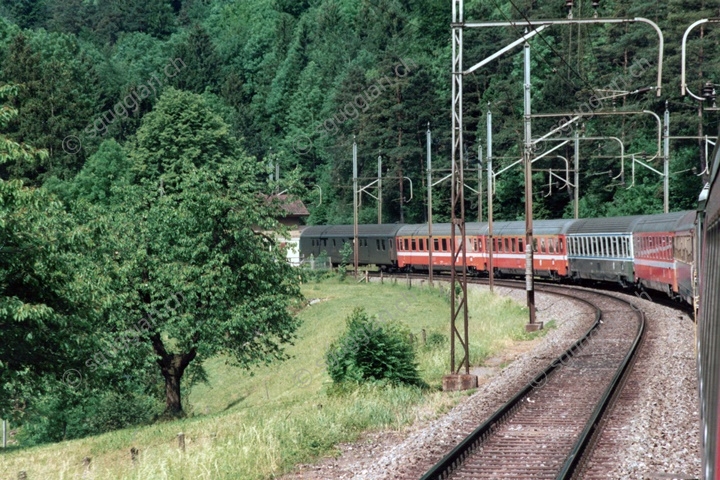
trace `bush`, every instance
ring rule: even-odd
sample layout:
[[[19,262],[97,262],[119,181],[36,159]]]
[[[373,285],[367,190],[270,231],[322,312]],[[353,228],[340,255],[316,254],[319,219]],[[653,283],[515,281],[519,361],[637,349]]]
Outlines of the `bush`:
[[[162,403],[151,396],[138,392],[127,392],[88,390],[80,392],[68,391],[59,388],[54,391],[41,396],[34,401],[29,409],[17,437],[18,442],[24,446],[28,446],[73,439],[100,434],[123,428],[150,423],[162,412]]]
[[[354,255],[354,250],[352,245],[348,242],[349,243],[344,243],[342,248],[340,252],[341,256],[341,263],[338,267],[338,273],[340,281],[344,281],[346,279],[348,267],[350,260]]]
[[[441,333],[437,332],[431,332],[427,337],[426,343],[426,347],[430,349],[443,347],[447,342],[447,336]]]
[[[426,386],[420,377],[415,359],[415,351],[409,341],[409,332],[397,323],[380,324],[370,318],[362,308],[356,308],[346,320],[347,327],[345,333],[330,346],[325,356],[328,372],[333,381],[337,385],[347,383],[372,383],[377,382],[395,384],[406,384],[418,386]]]

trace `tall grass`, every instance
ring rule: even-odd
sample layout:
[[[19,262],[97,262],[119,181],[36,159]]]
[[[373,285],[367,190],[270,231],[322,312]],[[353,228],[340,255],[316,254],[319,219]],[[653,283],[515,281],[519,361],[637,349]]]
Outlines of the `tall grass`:
[[[195,386],[185,400],[189,418],[57,444],[0,453],[0,478],[16,478],[19,470],[26,470],[29,479],[75,478],[118,479],[266,479],[290,470],[296,463],[311,461],[319,456],[333,454],[336,443],[352,441],[365,430],[399,429],[415,421],[448,409],[466,393],[446,393],[439,391],[442,377],[449,369],[449,312],[447,291],[391,284],[360,284],[330,280],[304,285],[305,298],[319,300],[299,313],[303,321],[296,343],[287,350],[293,357],[284,363],[256,369],[252,374],[229,364],[226,358],[213,358],[205,363],[210,383]],[[346,317],[356,307],[362,307],[381,321],[391,319],[402,321],[410,328],[417,344],[417,357],[423,378],[431,387],[428,391],[410,387],[363,387],[341,395],[328,393],[329,382],[323,359],[324,351],[343,331]],[[469,295],[471,363],[477,364],[523,335],[525,319],[524,309],[515,302],[488,294],[471,291]],[[178,447],[176,437],[179,432],[185,433],[186,447],[184,454]],[[130,459],[131,446],[140,450],[139,460],[133,465]],[[84,472],[82,458],[92,457],[90,474]],[[425,346],[421,340],[423,329],[429,341]]]

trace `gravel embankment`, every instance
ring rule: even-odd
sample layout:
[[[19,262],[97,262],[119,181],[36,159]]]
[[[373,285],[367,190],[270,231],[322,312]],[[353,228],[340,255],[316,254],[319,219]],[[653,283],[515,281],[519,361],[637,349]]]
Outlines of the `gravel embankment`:
[[[694,324],[684,313],[636,298],[635,303],[646,313],[646,329],[645,340],[633,369],[606,423],[583,478],[591,479],[696,478],[700,477],[701,470],[699,410],[694,342]]]

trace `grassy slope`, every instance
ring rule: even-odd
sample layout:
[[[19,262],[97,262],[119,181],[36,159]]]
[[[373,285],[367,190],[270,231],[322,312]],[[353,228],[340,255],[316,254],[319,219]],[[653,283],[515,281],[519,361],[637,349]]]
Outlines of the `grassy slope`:
[[[448,369],[447,343],[418,348],[420,365],[425,380],[435,387],[430,393],[411,388],[377,389],[367,388],[346,396],[330,397],[324,392],[329,380],[324,370],[323,354],[327,346],[342,333],[346,316],[358,305],[383,320],[396,319],[407,324],[419,340],[422,328],[435,340],[447,339],[448,304],[440,291],[396,285],[358,285],[331,281],[306,285],[303,290],[308,300],[321,299],[300,313],[303,321],[296,344],[287,350],[294,358],[284,363],[256,369],[253,376],[217,358],[206,363],[210,383],[195,386],[185,405],[194,416],[185,420],[114,432],[100,436],[0,454],[0,478],[15,478],[19,470],[26,470],[29,478],[71,478],[82,472],[82,457],[92,456],[94,478],[158,479],[172,478],[243,479],[266,478],[290,468],[294,464],[331,451],[335,443],[354,439],[364,429],[399,428],[421,418],[448,409],[462,394],[448,394],[437,391],[442,376]],[[485,357],[511,341],[525,338],[523,308],[508,300],[472,292],[470,301],[471,323],[471,356],[473,364],[480,364]],[[180,455],[175,438],[181,430],[186,435],[186,453]],[[135,467],[131,466],[129,449],[134,446],[141,451],[141,459]]]

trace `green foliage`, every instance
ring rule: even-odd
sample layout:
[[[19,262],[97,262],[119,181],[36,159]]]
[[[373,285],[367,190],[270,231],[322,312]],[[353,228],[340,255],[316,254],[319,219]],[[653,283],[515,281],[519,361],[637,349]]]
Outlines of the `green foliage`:
[[[430,332],[427,336],[426,344],[427,348],[436,348],[441,347],[447,344],[448,340],[447,335],[443,334],[439,332]]]
[[[16,439],[23,447],[78,438],[100,434],[137,425],[148,424],[160,414],[160,405],[156,398],[144,394],[131,391],[119,392],[107,388],[102,391],[68,392],[66,387],[57,386],[52,393],[41,397],[35,402],[31,411],[24,420],[23,426]]]
[[[349,263],[354,254],[354,250],[352,244],[349,242],[345,242],[340,252],[341,256],[341,262],[338,268],[339,277],[342,282],[346,279],[348,266]]]
[[[44,390],[47,385],[46,376],[62,377],[65,370],[82,368],[81,363],[95,345],[90,335],[101,318],[104,281],[101,271],[84,254],[94,246],[86,228],[64,209],[62,204],[42,189],[27,188],[18,180],[0,181],[0,349],[0,416],[4,416],[12,405],[30,393]],[[16,143],[0,135],[0,142],[4,147],[0,166],[38,157],[33,147]],[[1,127],[14,118],[16,111],[3,105]],[[5,86],[0,89],[0,97],[14,93],[14,87]]]
[[[146,319],[139,334],[142,342],[152,349],[168,384],[168,411],[173,414],[180,413],[180,380],[187,366],[194,361],[200,363],[209,356],[225,353],[245,368],[284,357],[283,346],[291,341],[298,322],[287,309],[300,297],[297,275],[285,260],[272,232],[280,230],[275,220],[280,210],[278,204],[261,195],[262,164],[247,156],[229,134],[228,127],[200,95],[168,88],[154,110],[144,118],[131,152],[132,179],[98,221],[98,230],[108,239],[102,253],[113,279],[112,287],[120,299],[118,307],[111,315],[111,321],[120,332],[138,319]]]
[[[111,138],[102,143],[99,148],[87,161],[81,170],[67,186],[66,191],[66,196],[74,200],[80,200],[95,204],[110,204],[115,189],[122,189],[129,184],[131,165],[126,152],[120,144]]]
[[[387,382],[394,385],[403,384],[421,386],[425,385],[418,372],[414,349],[409,340],[409,331],[396,323],[378,324],[376,320],[369,317],[362,308],[356,308],[346,320],[346,332],[330,346],[325,356],[328,372],[335,384]]]

